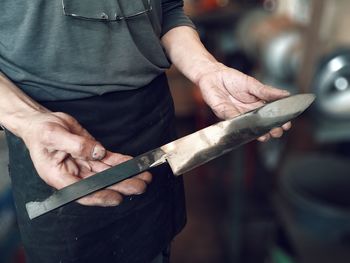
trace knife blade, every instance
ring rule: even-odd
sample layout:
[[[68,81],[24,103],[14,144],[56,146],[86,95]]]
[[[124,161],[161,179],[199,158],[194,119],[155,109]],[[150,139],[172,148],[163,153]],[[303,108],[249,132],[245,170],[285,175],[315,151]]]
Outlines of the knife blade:
[[[174,175],[180,175],[226,153],[269,132],[272,128],[280,126],[299,115],[312,104],[315,98],[314,94],[298,94],[269,103],[259,108],[241,115],[230,120],[222,121],[169,143],[101,172],[59,190],[43,201],[35,201],[26,203],[26,208],[29,218],[33,219],[65,205],[87,195],[112,185],[133,176],[165,163],[169,163]]]

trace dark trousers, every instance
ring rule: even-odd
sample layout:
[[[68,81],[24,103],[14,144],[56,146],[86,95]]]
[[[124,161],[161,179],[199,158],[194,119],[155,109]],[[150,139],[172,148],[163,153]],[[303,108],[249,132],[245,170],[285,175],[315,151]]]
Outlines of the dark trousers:
[[[29,153],[22,140],[7,132],[10,162],[9,166],[20,229],[28,263],[61,263],[72,262],[76,263],[101,262],[105,263],[114,262],[150,262],[158,256],[167,247],[174,236],[181,230],[185,223],[185,210],[182,177],[174,177],[169,167],[165,165],[152,170],[153,180],[144,194],[137,196],[126,197],[121,205],[107,208],[83,206],[75,202],[31,221],[25,210],[25,203],[34,200],[43,200],[53,193],[54,189],[45,184],[37,174],[30,159]],[[49,102],[40,102],[46,107],[53,111],[61,111],[71,115],[98,140],[109,150],[135,156],[175,139],[174,114],[173,104],[165,76],[161,75],[145,87],[136,90],[116,92],[81,100]]]

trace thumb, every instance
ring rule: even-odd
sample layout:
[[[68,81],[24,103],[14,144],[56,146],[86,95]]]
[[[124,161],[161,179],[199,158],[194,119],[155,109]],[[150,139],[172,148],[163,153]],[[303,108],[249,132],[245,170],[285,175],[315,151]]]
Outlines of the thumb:
[[[268,101],[272,101],[286,97],[290,95],[290,94],[288,91],[276,88],[266,85],[259,83],[260,85],[253,87],[253,85],[250,89],[250,93],[256,97],[261,100]]]
[[[74,134],[68,131],[62,127],[58,126],[51,130],[50,133],[48,146],[49,150],[55,151],[56,150],[62,151],[70,154],[74,158],[88,160],[100,160],[104,158],[106,151],[104,147],[100,143],[89,136],[83,136]]]

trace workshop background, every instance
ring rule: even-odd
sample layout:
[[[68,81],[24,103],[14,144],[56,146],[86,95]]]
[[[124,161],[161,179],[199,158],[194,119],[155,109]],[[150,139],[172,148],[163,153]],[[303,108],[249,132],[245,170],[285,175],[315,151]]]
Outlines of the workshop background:
[[[292,93],[311,92],[316,94],[317,99],[313,106],[293,123],[293,127],[283,138],[265,143],[252,142],[185,175],[185,182],[187,197],[188,223],[184,230],[173,242],[171,263],[264,263],[343,263],[350,262],[350,118],[350,35],[348,29],[350,25],[350,1],[338,0],[186,0],[186,11],[193,20],[206,47],[222,62],[257,78],[265,83],[288,90]],[[25,263],[18,232],[7,169],[7,149],[2,131],[0,137],[0,263]],[[172,68],[168,73],[170,83],[176,106],[179,135],[185,135],[218,121],[204,103],[197,88]]]

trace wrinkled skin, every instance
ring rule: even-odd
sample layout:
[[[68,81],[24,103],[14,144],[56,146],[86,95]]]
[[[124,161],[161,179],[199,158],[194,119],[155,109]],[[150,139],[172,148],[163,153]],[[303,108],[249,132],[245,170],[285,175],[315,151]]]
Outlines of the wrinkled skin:
[[[57,189],[60,189],[82,179],[90,176],[130,159],[132,157],[116,153],[106,151],[102,145],[98,142],[72,117],[67,114],[58,112],[47,112],[33,115],[29,126],[23,138],[30,152],[30,156],[39,175],[47,184]],[[125,180],[106,189],[97,192],[82,198],[78,202],[85,205],[94,206],[114,206],[120,204],[123,199],[123,195],[128,195],[141,194],[146,190],[147,184],[151,182],[152,176],[149,172],[144,172],[132,178]]]
[[[198,83],[204,99],[218,117],[222,119],[229,119],[243,113],[254,109],[263,105],[265,102],[280,99],[289,95],[286,91],[267,86],[261,83],[255,79],[236,70],[225,66],[221,64],[216,69],[205,74],[200,77]],[[281,127],[277,127],[273,129],[267,134],[259,138],[260,141],[267,141],[271,137],[278,138],[282,136],[284,131],[290,129],[292,123],[288,122]]]

